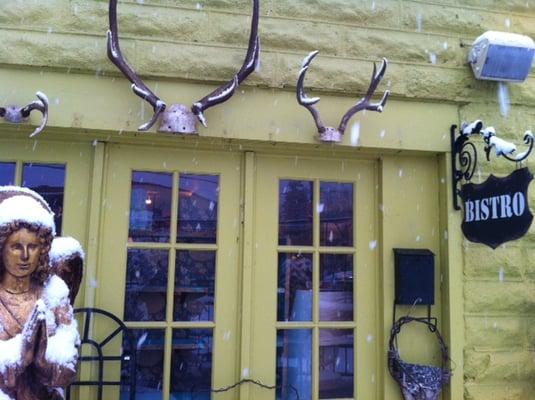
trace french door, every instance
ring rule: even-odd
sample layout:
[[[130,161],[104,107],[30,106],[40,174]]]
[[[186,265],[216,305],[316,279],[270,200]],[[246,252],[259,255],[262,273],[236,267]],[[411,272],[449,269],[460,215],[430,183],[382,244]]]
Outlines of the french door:
[[[137,349],[137,373],[135,377],[125,376],[127,369],[122,371],[122,380],[135,379],[137,384],[137,400],[211,399],[210,388],[224,386],[236,380],[239,331],[238,327],[240,200],[240,155],[162,149],[147,151],[138,147],[110,146],[105,184],[102,243],[96,304],[121,317],[132,331]],[[128,398],[128,387],[123,387],[120,394],[110,392],[108,398]],[[106,372],[108,379],[119,378],[120,369]],[[234,399],[235,393],[218,394],[217,399]]]
[[[276,393],[257,387],[251,388],[246,398],[255,399],[376,399],[377,343],[377,246],[376,218],[377,209],[375,169],[372,161],[339,160],[274,156],[257,156],[255,162],[253,228],[254,234],[252,254],[252,321],[249,374],[254,378],[277,386]]]
[[[96,299],[96,306],[106,309],[121,317],[133,333],[138,353],[137,400],[234,399],[374,399],[376,391],[377,353],[377,210],[375,162],[294,157],[168,149],[146,151],[137,147],[113,145],[108,147],[103,200],[103,219]],[[271,390],[250,383],[219,393],[210,392],[248,378],[276,388]],[[106,372],[106,379],[121,378],[121,368]],[[129,389],[109,393],[109,398],[126,398]],[[131,378],[123,367],[121,379]]]

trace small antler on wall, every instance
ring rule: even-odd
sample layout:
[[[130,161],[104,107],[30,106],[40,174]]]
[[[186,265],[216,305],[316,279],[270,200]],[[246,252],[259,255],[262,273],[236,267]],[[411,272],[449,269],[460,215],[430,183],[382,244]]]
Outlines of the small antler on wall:
[[[4,107],[0,107],[0,116],[10,123],[18,124],[27,122],[31,112],[34,110],[41,112],[42,116],[41,124],[30,134],[30,138],[34,137],[43,131],[48,121],[48,108],[49,104],[47,96],[42,92],[38,91],[36,95],[38,99],[23,107],[12,105]]]
[[[486,144],[484,148],[487,160],[490,161],[490,155],[493,148],[497,157],[502,157],[512,162],[520,163],[526,160],[530,155],[533,149],[535,141],[535,137],[529,129],[525,131],[523,139],[525,144],[529,146],[526,150],[513,156],[517,149],[516,145],[498,137],[494,127],[484,127],[483,121],[477,120],[470,123],[463,122],[457,136],[457,125],[452,125],[450,129],[452,160],[452,169],[453,207],[457,210],[461,209],[458,203],[459,190],[458,186],[462,179],[468,183],[472,178],[476,170],[478,159],[477,154],[477,150],[473,142],[469,140],[471,136],[476,135],[481,136]]]
[[[346,112],[337,128],[326,126],[322,123],[318,110],[313,106],[320,101],[320,97],[309,98],[304,91],[304,80],[310,64],[320,51],[313,51],[303,61],[301,69],[299,73],[297,85],[297,99],[298,103],[307,109],[313,116],[319,135],[319,140],[325,142],[341,142],[348,123],[352,116],[358,112],[364,110],[382,112],[386,104],[390,91],[386,90],[382,98],[379,103],[371,103],[371,99],[374,94],[386,71],[388,61],[384,57],[378,71],[375,62],[371,81],[369,87],[365,96]]]
[[[253,0],[253,9],[251,27],[247,53],[243,64],[240,70],[232,79],[192,105],[191,109],[181,104],[174,104],[166,110],[166,103],[152,92],[137,75],[133,69],[126,61],[119,47],[119,41],[117,17],[117,0],[110,0],[109,5],[108,54],[109,58],[132,84],[132,88],[135,94],[148,102],[152,105],[154,113],[150,121],[140,126],[137,130],[144,131],[149,130],[162,115],[159,131],[186,134],[197,134],[197,119],[206,127],[207,123],[203,112],[207,109],[230,99],[239,85],[255,70],[259,60],[260,46],[258,34],[259,12],[259,0]]]

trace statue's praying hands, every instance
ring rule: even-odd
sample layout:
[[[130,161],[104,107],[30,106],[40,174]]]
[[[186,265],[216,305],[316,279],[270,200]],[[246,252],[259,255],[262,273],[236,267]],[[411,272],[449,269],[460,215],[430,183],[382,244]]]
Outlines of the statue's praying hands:
[[[21,333],[22,335],[21,358],[21,364],[24,368],[31,364],[34,360],[36,351],[36,346],[44,328],[44,333],[46,336],[46,328],[45,319],[46,317],[40,303],[35,305],[35,306]]]

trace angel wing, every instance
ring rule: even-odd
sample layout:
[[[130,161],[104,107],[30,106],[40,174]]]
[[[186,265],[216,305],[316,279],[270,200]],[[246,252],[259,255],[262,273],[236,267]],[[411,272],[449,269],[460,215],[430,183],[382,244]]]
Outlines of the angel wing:
[[[57,237],[53,240],[50,252],[50,272],[61,278],[67,285],[69,289],[69,297],[71,305],[73,305],[79,290],[83,274],[83,270],[84,252],[79,242],[75,239],[71,237]]]

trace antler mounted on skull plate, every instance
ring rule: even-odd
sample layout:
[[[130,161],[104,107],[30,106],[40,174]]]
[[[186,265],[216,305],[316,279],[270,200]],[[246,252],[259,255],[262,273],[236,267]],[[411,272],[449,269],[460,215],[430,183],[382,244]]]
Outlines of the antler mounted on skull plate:
[[[338,128],[325,126],[320,117],[318,110],[313,106],[320,101],[320,97],[308,98],[304,90],[304,80],[310,64],[320,51],[313,51],[303,61],[299,75],[297,85],[297,99],[298,103],[308,109],[312,115],[318,130],[320,140],[324,142],[341,142],[348,123],[351,117],[359,111],[366,110],[382,112],[384,108],[390,92],[387,89],[379,103],[371,103],[371,98],[376,90],[386,71],[388,61],[384,57],[378,72],[375,63],[370,85],[366,94],[363,98],[347,111],[343,117]]]
[[[32,110],[37,110],[42,113],[43,117],[40,125],[28,136],[31,138],[43,131],[48,121],[48,110],[49,104],[47,96],[42,92],[38,91],[36,95],[38,99],[23,107],[15,106],[0,107],[0,117],[4,118],[8,122],[17,124],[26,122]]]
[[[259,0],[253,0],[253,10],[249,43],[246,58],[240,70],[231,80],[200,100],[194,103],[191,109],[181,104],[174,104],[166,110],[166,103],[153,93],[138,76],[122,55],[119,45],[117,14],[117,0],[109,0],[108,57],[131,82],[134,93],[151,104],[154,111],[153,118],[138,128],[141,132],[151,128],[163,112],[159,131],[186,134],[197,134],[196,124],[198,119],[206,128],[207,124],[204,111],[229,99],[234,93],[236,89],[256,68],[259,59],[260,47],[258,34],[259,12]]]

